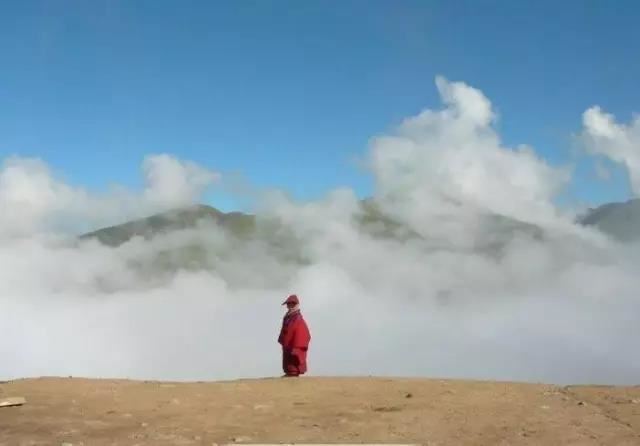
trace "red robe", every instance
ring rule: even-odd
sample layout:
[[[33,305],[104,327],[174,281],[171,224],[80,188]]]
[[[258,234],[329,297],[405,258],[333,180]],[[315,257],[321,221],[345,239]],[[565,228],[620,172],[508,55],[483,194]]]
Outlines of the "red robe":
[[[308,348],[311,338],[309,329],[299,310],[295,312],[285,315],[278,341],[282,346],[283,351],[282,364],[283,370],[286,375],[297,376],[306,373],[307,369],[307,354]]]

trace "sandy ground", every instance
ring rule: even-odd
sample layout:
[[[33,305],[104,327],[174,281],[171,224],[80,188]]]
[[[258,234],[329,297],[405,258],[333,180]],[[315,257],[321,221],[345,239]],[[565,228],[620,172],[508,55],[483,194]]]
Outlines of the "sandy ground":
[[[640,387],[561,387],[527,384],[436,380],[355,378],[314,378],[246,380],[212,383],[181,383],[45,378],[30,380],[21,380],[0,384],[0,397],[23,396],[28,400],[25,406],[0,408],[0,445],[17,445],[210,445],[216,443],[368,443],[415,443],[432,445],[640,445]]]

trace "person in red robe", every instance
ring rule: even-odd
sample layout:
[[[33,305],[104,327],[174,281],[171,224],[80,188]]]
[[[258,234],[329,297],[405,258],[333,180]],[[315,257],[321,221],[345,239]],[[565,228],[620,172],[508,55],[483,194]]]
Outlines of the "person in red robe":
[[[282,305],[287,305],[287,312],[283,318],[282,327],[278,338],[278,342],[282,347],[282,365],[285,377],[297,377],[307,372],[307,353],[311,337],[309,329],[301,313],[300,309],[299,298],[295,295],[290,295]]]

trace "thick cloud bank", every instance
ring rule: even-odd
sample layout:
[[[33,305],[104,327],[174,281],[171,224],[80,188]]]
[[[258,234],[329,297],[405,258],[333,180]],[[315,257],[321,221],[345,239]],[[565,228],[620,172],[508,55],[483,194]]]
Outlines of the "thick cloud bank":
[[[276,218],[303,243],[304,262],[284,261],[258,238],[240,247],[215,226],[175,233],[148,241],[135,239],[115,249],[90,241],[78,243],[67,234],[195,202],[220,176],[215,172],[165,155],[147,158],[143,167],[146,185],[141,193],[119,189],[97,197],[61,181],[40,160],[7,159],[0,171],[0,204],[5,211],[0,224],[0,328],[0,378],[51,375],[168,379],[220,379],[279,375],[279,350],[276,342],[285,294],[298,292],[313,335],[310,357],[311,375],[391,375],[523,380],[565,383],[638,383],[640,364],[636,343],[640,315],[640,258],[633,246],[621,246],[597,233],[581,228],[551,203],[555,196],[570,179],[570,169],[549,166],[529,147],[505,147],[493,127],[495,117],[490,101],[476,88],[438,78],[436,82],[444,108],[427,110],[405,120],[394,132],[372,138],[368,162],[377,183],[373,203],[380,212],[391,216],[419,237],[377,238],[359,229],[355,222],[362,211],[352,190],[336,189],[319,202],[293,203],[280,193],[265,193],[256,209],[263,215]],[[585,114],[585,135],[589,150],[626,163],[635,182],[634,137],[636,124],[621,126],[595,108]],[[191,239],[207,245],[216,266],[213,270],[184,270],[159,280],[132,268],[132,260],[173,250]],[[531,222],[544,230],[544,238],[512,230],[504,222]],[[500,250],[485,249],[496,240],[503,244]]]

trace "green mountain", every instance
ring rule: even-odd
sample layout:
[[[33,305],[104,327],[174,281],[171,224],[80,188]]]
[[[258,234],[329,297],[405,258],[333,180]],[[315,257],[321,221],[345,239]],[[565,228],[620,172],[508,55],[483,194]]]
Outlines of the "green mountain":
[[[608,203],[599,207],[590,209],[587,213],[578,220],[581,224],[588,226],[594,226],[604,233],[617,240],[623,242],[627,242],[640,240],[640,199],[633,199],[625,202]]]
[[[136,237],[150,239],[161,234],[165,234],[175,231],[195,228],[200,223],[214,223],[224,228],[237,237],[247,237],[255,230],[256,223],[255,216],[238,212],[224,213],[212,207],[204,205],[197,205],[192,207],[177,209],[117,225],[100,229],[80,236],[81,239],[96,239],[107,246],[118,246]]]
[[[178,270],[219,270],[247,259],[256,259],[258,249],[283,265],[293,263],[298,264],[304,261],[301,257],[299,245],[294,237],[274,221],[260,220],[253,215],[237,212],[225,213],[207,205],[196,205],[166,212],[108,227],[84,234],[79,237],[80,241],[96,240],[105,245],[115,248],[130,242],[135,244],[122,252],[121,257],[126,263],[129,271],[152,280],[161,280],[166,274],[170,274]],[[136,240],[148,240],[161,238],[161,243],[147,243],[135,245]]]
[[[236,212],[224,213],[212,207],[203,204],[190,207],[177,209],[94,231],[80,236],[81,240],[95,239],[108,246],[116,247],[136,238],[150,239],[160,235],[170,235],[186,229],[200,229],[191,233],[194,238],[190,243],[191,250],[206,244],[206,232],[213,224],[225,234],[226,245],[232,244],[236,248],[250,241],[259,242],[268,247],[281,253],[286,251],[291,258],[304,256],[304,241],[299,238],[291,228],[277,219]],[[355,226],[363,233],[375,238],[407,242],[423,243],[433,248],[438,248],[437,236],[431,237],[427,234],[420,234],[380,210],[372,200],[362,200],[360,212],[355,215]],[[521,235],[540,239],[544,235],[542,230],[537,226],[499,215],[487,214],[474,223],[476,227],[472,230],[482,235],[482,239],[476,241],[474,248],[492,250],[498,249],[509,241],[513,236]],[[443,225],[448,223],[443,220]]]
[[[310,262],[314,259],[313,246],[296,229],[275,218],[236,212],[225,213],[207,205],[198,205],[169,211],[97,230],[80,236],[80,241],[96,240],[105,245],[116,248],[125,245],[125,249],[113,254],[125,262],[125,274],[134,274],[136,284],[141,276],[148,283],[161,282],[180,270],[214,270],[229,284],[251,284],[258,287],[281,285],[300,266]],[[466,226],[455,219],[450,221],[443,217],[438,227],[428,228],[420,234],[380,210],[372,200],[362,200],[361,211],[355,218],[356,227],[364,234],[377,239],[409,243],[416,249],[427,252],[435,250],[458,250],[471,251],[499,258],[510,241],[517,237],[553,241],[554,235],[535,225],[499,215],[487,214],[474,217]],[[613,203],[591,210],[578,222],[584,225],[594,225],[612,237],[622,240],[640,240],[640,199],[625,203]],[[106,270],[97,280],[103,289],[112,290],[121,286],[118,275]],[[464,239],[464,243],[437,235],[442,228],[447,235],[450,228]],[[137,243],[157,237],[160,243]]]

